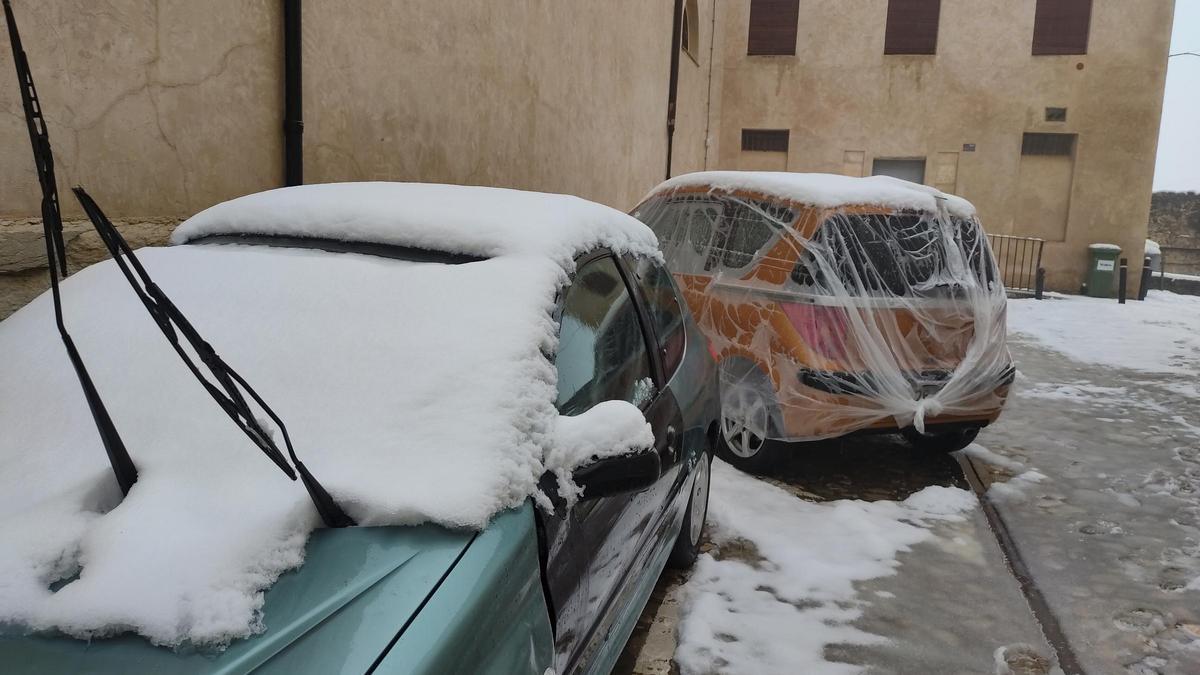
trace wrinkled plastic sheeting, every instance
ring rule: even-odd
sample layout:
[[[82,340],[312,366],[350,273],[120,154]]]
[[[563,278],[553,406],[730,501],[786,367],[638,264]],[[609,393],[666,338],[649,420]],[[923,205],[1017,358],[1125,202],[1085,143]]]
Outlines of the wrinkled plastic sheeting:
[[[666,260],[692,311],[719,358],[724,418],[738,419],[760,438],[813,441],[871,427],[926,429],[927,422],[982,421],[1000,410],[1014,371],[1005,341],[1006,293],[985,235],[974,215],[952,214],[940,198],[938,212],[926,213],[865,206],[822,209],[742,197],[719,191],[702,193],[679,191],[651,197],[634,214],[657,233]]]

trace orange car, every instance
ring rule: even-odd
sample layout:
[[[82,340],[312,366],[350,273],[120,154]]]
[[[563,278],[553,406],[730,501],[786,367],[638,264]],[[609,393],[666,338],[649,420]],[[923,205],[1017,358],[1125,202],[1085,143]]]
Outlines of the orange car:
[[[963,448],[1000,413],[1015,371],[1005,343],[1005,291],[973,207],[968,202],[925,186],[885,177],[858,178],[821,174],[745,172],[703,172],[673,178],[656,188],[632,213],[656,231],[663,254],[720,364],[722,405],[720,450],[727,459],[748,469],[762,469],[787,447],[767,440],[807,441],[861,433],[901,433],[916,447],[947,451]]]

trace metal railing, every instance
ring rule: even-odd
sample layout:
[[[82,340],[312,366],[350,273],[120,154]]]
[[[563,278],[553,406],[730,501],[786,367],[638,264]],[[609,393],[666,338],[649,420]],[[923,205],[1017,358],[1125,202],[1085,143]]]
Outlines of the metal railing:
[[[1044,240],[1039,238],[996,234],[987,234],[989,243],[998,265],[1004,285],[1009,292],[1020,294],[1031,294],[1040,299],[1044,283],[1044,271],[1041,265]]]

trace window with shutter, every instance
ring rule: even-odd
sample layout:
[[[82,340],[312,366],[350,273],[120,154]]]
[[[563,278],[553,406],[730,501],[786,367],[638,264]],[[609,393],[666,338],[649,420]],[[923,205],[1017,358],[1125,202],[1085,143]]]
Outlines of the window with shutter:
[[[1087,53],[1092,5],[1092,0],[1037,0],[1033,36],[1032,55],[1075,55]]]
[[[940,0],[889,0],[888,4],[884,54],[936,54],[940,10]]]
[[[795,55],[798,18],[799,0],[751,0],[747,55]]]

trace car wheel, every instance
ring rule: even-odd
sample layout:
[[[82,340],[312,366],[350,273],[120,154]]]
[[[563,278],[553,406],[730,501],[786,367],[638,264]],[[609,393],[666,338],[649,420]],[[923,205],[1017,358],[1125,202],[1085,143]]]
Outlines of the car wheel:
[[[741,470],[757,473],[769,470],[775,462],[777,450],[775,443],[769,439],[776,427],[777,406],[771,394],[773,390],[767,378],[755,369],[739,376],[735,375],[722,376],[720,432],[718,436],[718,455]]]
[[[677,569],[689,569],[695,562],[698,555],[704,526],[706,522],[711,478],[711,456],[706,450],[701,455],[693,471],[694,477],[687,507],[681,529],[668,560],[668,566]]]
[[[940,433],[926,434],[919,432],[914,428],[910,427],[902,430],[901,434],[908,444],[914,449],[927,452],[948,453],[963,449],[972,443],[979,434],[980,428],[976,427]]]

